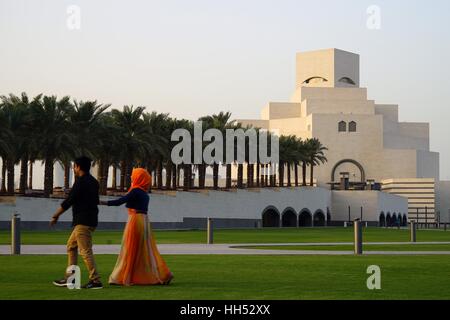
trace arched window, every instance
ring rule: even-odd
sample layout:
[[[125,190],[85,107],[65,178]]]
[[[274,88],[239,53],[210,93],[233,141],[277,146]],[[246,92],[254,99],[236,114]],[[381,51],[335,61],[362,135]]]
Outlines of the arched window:
[[[357,123],[355,121],[351,121],[349,124],[349,132],[356,132],[357,130]]]
[[[328,82],[328,80],[322,77],[321,77],[315,76],[317,77],[313,77],[309,78],[302,83],[304,84],[314,84]]]
[[[338,81],[342,83],[344,83],[352,85],[356,85],[354,81],[348,77],[343,77],[338,80]]]
[[[341,121],[340,123],[339,121],[338,127],[338,131],[341,132],[346,132],[347,130],[347,125],[345,121]]]

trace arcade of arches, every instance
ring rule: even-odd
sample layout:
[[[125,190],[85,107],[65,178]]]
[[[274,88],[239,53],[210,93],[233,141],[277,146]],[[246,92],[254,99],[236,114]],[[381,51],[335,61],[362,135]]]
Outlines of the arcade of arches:
[[[322,210],[316,210],[313,214],[309,209],[305,208],[302,209],[297,212],[294,208],[287,208],[281,213],[274,207],[268,207],[263,211],[262,215],[262,219],[263,227],[288,227],[292,228],[299,227],[323,227],[327,225],[327,221],[331,221],[331,215],[329,211],[325,214]]]

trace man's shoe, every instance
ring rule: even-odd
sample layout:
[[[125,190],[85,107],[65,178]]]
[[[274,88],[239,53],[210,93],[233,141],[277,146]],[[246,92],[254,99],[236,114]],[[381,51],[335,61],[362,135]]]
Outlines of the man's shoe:
[[[102,283],[98,281],[97,282],[91,281],[90,281],[85,285],[81,287],[84,289],[102,289],[103,287]]]
[[[63,278],[63,279],[53,281],[53,283],[55,286],[62,287],[66,287],[67,285],[67,279]]]

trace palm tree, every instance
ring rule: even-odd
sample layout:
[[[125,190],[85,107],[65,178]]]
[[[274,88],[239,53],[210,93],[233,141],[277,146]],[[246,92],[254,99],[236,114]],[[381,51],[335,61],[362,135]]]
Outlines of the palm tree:
[[[106,195],[107,191],[107,186],[109,166],[112,164],[114,168],[120,155],[121,146],[120,143],[120,129],[115,124],[111,112],[105,112],[100,114],[96,122],[97,122],[95,133],[95,138],[97,141],[95,145],[95,149],[93,151],[93,155],[98,165],[97,172],[100,188],[99,193],[102,195]],[[116,173],[113,169],[113,187],[115,187],[115,181]]]
[[[301,138],[297,138],[295,144],[295,159],[294,163],[295,185],[297,187],[299,186],[298,173],[298,168],[303,162],[303,160],[306,160],[306,145],[304,141],[303,142]],[[306,186],[306,179],[304,182]]]
[[[8,178],[7,192],[11,194],[14,193],[15,167],[14,169],[15,164],[21,162],[20,190],[23,194],[26,188],[27,176],[27,166],[29,150],[29,145],[30,125],[31,125],[29,109],[29,101],[26,94],[22,93],[21,98],[11,94],[7,97],[3,95],[1,98],[3,118],[4,118],[4,127],[10,134],[6,142],[8,152],[3,155],[3,159],[5,162]]]
[[[163,168],[166,167],[166,187],[170,189],[172,170],[173,166],[170,157],[169,143],[173,127],[172,120],[167,113],[161,113],[153,112],[143,114],[143,125],[145,129],[143,136],[147,142],[146,146],[143,148],[140,161],[142,166],[145,166],[151,172],[152,168],[156,168],[157,176],[157,185],[158,189],[163,189]]]
[[[304,141],[303,142],[301,147],[302,151],[302,157],[300,158],[302,166],[302,186],[307,186],[306,177],[307,171],[307,167],[309,163],[309,159],[310,159],[309,155],[311,152],[312,146],[311,139],[308,139]]]
[[[281,136],[279,139],[279,183],[282,188],[284,185],[284,167],[287,166],[287,186],[290,187],[291,185],[291,166],[296,160],[296,145],[297,137],[290,135],[292,136]]]
[[[29,106],[29,111],[31,124],[30,129],[30,133],[28,136],[28,147],[29,145],[28,152],[29,167],[28,178],[28,189],[33,189],[33,169],[35,161],[39,159],[40,155],[40,151],[38,146],[38,142],[35,134],[33,134],[34,130],[35,121],[33,117],[33,112],[34,106],[32,105],[41,103],[42,96],[41,94],[33,98],[33,100]]]
[[[72,111],[73,107],[68,96],[63,97],[59,101],[56,96],[44,96],[42,100],[39,98],[32,106],[31,111],[33,122],[33,126],[35,129],[34,134],[36,142],[36,146],[39,150],[39,157],[44,160],[45,169],[44,170],[44,196],[48,197],[53,191],[53,176],[54,164],[57,159],[64,158],[65,153],[70,152],[74,140],[71,132],[67,129],[69,126],[68,117]]]
[[[324,163],[328,161],[324,153],[324,151],[329,150],[316,138],[312,138],[314,139],[309,139],[308,143],[310,146],[308,149],[308,160],[310,167],[310,186],[314,186],[313,177],[314,166],[316,166]]]
[[[234,139],[234,159],[237,164],[237,188],[242,190],[243,186],[243,173],[244,163],[240,162],[238,158],[237,139]],[[235,130],[239,129],[243,129],[245,130],[247,128],[243,128],[241,123],[239,123],[233,126],[234,131]],[[247,145],[247,144],[244,140],[245,145]],[[245,157],[244,160],[245,162]]]
[[[2,178],[0,192],[5,194],[6,190],[6,161],[7,156],[9,153],[9,146],[7,142],[11,139],[11,132],[7,128],[7,119],[6,115],[4,111],[4,106],[3,102],[0,102],[0,156],[2,159],[1,180]]]
[[[230,120],[232,115],[230,112],[219,112],[221,113],[210,115],[212,116],[206,116],[199,119],[204,122],[208,128],[213,128],[218,130],[222,133],[222,137],[225,137],[227,129],[232,129],[236,127],[235,120]],[[213,163],[213,188],[218,190],[219,167],[219,163]],[[226,164],[226,188],[231,188],[231,176],[232,164]],[[226,152],[226,141],[223,141],[224,152],[223,153],[225,156]]]
[[[120,190],[124,191],[130,187],[131,183],[131,172],[138,155],[148,146],[148,142],[144,139],[146,127],[143,124],[142,116],[145,110],[145,107],[139,107],[135,108],[132,106],[124,106],[123,111],[116,110],[112,110],[112,115],[115,123],[120,129],[121,157],[120,167],[121,173],[120,186]]]
[[[109,104],[105,105],[100,104],[96,101],[88,101],[84,102],[75,100],[73,106],[74,106],[69,115],[69,126],[68,130],[71,130],[75,141],[72,150],[74,158],[82,155],[95,159],[95,150],[99,148],[101,141],[105,137],[101,131],[100,121],[102,117],[102,115],[110,106]],[[102,159],[98,159],[98,175],[100,186],[104,186],[107,175],[109,163],[105,163]],[[65,170],[65,181],[66,187],[68,187],[70,162],[66,158],[63,162]]]
[[[205,188],[206,172],[206,170],[208,165],[204,162],[203,156],[202,159],[201,163],[197,165],[198,173],[199,188],[201,189]],[[206,117],[201,117],[197,120],[202,123],[202,138],[206,130],[215,128],[214,127],[214,118],[211,116],[204,116]],[[202,140],[202,153],[207,145],[209,144],[202,139]],[[214,181],[214,186],[216,186],[215,179]],[[215,164],[216,163],[213,163],[213,169]]]
[[[183,164],[177,165],[173,164],[172,173],[173,171],[172,182],[173,188],[176,189],[180,186],[180,176],[181,170],[183,170],[184,180],[183,186],[183,190],[189,190],[189,179],[187,178],[188,170],[187,164]],[[188,130],[191,134],[193,131],[193,125],[192,121],[187,120],[183,119],[173,119],[172,128],[171,126],[172,132],[176,129],[183,129]],[[176,144],[176,142],[170,141],[170,153],[172,149]]]

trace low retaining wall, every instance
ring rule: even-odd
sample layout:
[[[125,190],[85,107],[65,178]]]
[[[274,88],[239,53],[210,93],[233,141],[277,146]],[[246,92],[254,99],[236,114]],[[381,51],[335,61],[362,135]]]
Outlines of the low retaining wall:
[[[393,209],[403,208],[404,198],[374,191],[370,192],[339,192],[338,196],[333,196],[336,192],[322,188],[312,187],[301,187],[299,188],[271,188],[222,191],[179,192],[175,191],[161,192],[155,192],[150,195],[150,219],[154,229],[201,229],[206,227],[206,217],[214,218],[214,227],[219,228],[253,228],[262,226],[263,220],[263,214],[269,212],[275,216],[270,219],[279,219],[282,226],[283,215],[290,216],[290,226],[295,225],[292,219],[300,220],[300,215],[307,213],[313,217],[315,212],[323,212],[328,226],[335,222],[343,220],[346,216],[341,207],[348,199],[353,206],[363,204],[376,210],[369,209],[364,216],[364,221],[378,222],[378,210],[383,206],[389,206]],[[22,197],[0,199],[0,229],[8,229],[11,217],[14,212],[20,213],[23,228],[30,230],[49,230],[48,223],[52,215],[60,205],[63,199]],[[128,215],[125,206],[115,207],[100,206],[99,221],[99,229],[122,229],[127,220]],[[66,212],[60,219],[59,228],[65,229],[70,227],[72,216],[71,212]],[[115,197],[101,197],[103,201]]]

